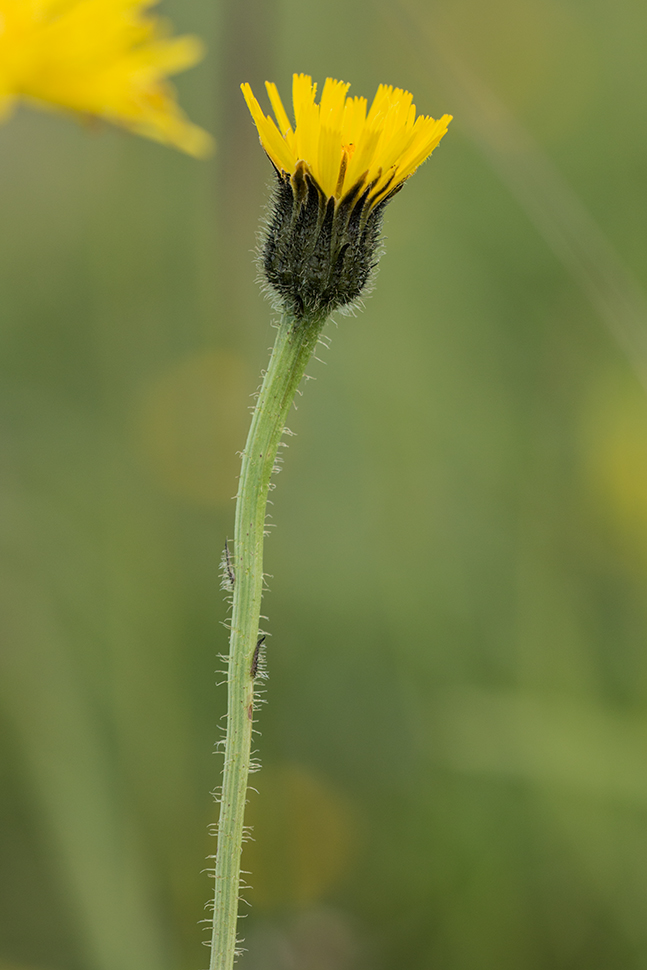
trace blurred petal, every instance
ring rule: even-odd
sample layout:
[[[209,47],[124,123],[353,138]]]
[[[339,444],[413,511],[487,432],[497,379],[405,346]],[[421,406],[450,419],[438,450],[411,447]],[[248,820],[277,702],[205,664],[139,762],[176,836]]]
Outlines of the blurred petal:
[[[167,77],[191,66],[201,59],[203,51],[200,41],[193,37],[170,38],[166,36],[165,23],[146,14],[151,0],[76,0],[63,4],[58,0],[37,3],[33,0],[0,0],[0,98],[23,97],[38,105],[61,108],[104,119],[142,135],[174,146],[193,155],[203,157],[212,150],[213,142],[209,134],[187,120],[177,103],[174,90],[167,82]]]

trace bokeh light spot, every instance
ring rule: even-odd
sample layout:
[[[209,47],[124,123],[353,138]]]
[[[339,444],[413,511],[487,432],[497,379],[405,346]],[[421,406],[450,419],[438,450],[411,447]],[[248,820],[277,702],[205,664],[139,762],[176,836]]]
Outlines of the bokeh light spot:
[[[210,351],[184,359],[151,381],[144,391],[137,416],[137,434],[139,446],[159,484],[174,495],[196,504],[211,507],[228,507],[236,491],[240,460],[238,454],[244,444],[253,384],[242,360],[230,352]]]
[[[355,815],[349,802],[329,781],[298,765],[285,764],[265,769],[252,783],[259,793],[250,795],[246,822],[252,826],[253,840],[246,844],[243,851],[242,869],[251,872],[246,878],[253,888],[245,893],[252,905],[267,908],[310,905],[320,899],[339,882],[353,860],[356,841]]]

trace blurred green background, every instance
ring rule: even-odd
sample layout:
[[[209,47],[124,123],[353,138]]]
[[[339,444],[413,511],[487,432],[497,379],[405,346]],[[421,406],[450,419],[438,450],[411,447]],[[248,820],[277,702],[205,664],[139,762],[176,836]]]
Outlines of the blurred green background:
[[[273,335],[251,255],[271,175],[238,88],[273,78],[287,95],[292,71],[342,78],[370,97],[380,81],[406,86],[422,112],[457,116],[441,146],[386,212],[387,251],[365,312],[327,327],[333,340],[289,423],[295,433],[273,499],[274,530],[267,546],[270,680],[258,744],[263,764],[248,806],[257,841],[246,846],[242,867],[252,873],[241,970],[631,970],[647,968],[647,315],[644,304],[647,182],[647,6],[634,0],[404,0],[402,5],[371,0],[169,0],[161,6],[179,31],[203,36],[209,57],[177,82],[183,107],[218,138],[218,154],[206,164],[127,135],[25,110],[0,131],[0,704],[0,969],[8,970],[199,970],[209,962],[200,920],[212,887],[206,872],[221,762],[213,753],[226,703],[216,654],[227,649],[217,565],[225,538],[232,535],[237,468],[252,399]]]

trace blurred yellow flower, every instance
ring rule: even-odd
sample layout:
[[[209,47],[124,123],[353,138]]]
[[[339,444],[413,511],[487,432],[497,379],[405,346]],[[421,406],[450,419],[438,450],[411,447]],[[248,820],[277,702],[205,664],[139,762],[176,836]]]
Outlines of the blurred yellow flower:
[[[139,134],[176,147],[196,156],[208,155],[212,145],[211,137],[202,129],[189,122],[176,103],[174,91],[165,78],[196,63],[203,56],[199,39],[191,36],[171,38],[163,21],[146,13],[158,0],[0,0],[0,117],[7,119],[17,99],[24,99],[41,107],[53,107],[107,120]]]
[[[262,145],[278,171],[291,177],[305,161],[311,175],[327,197],[339,200],[351,192],[369,190],[367,203],[369,210],[391,195],[432,152],[446,132],[452,116],[445,114],[438,120],[423,116],[417,117],[410,92],[381,84],[370,108],[364,97],[346,97],[350,84],[328,78],[324,84],[320,104],[315,103],[316,87],[310,76],[294,74],[293,79],[293,102],[295,125],[291,125],[275,84],[266,82],[267,91],[277,122],[265,115],[247,83],[240,86],[257,127]]]

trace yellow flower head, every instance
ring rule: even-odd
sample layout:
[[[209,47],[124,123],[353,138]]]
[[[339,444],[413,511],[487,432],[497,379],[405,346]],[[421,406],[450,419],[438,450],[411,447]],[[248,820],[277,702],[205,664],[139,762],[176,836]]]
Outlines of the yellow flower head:
[[[427,159],[446,132],[451,116],[445,115],[439,120],[422,116],[417,118],[411,94],[401,89],[380,85],[370,110],[365,98],[347,98],[348,84],[327,78],[319,104],[315,102],[316,86],[308,75],[293,75],[294,128],[290,121],[274,84],[265,83],[276,121],[264,114],[248,83],[241,86],[264,148],[274,166],[278,177],[259,259],[266,284],[278,307],[297,321],[321,320],[337,309],[346,310],[355,306],[372,284],[381,249],[380,234],[384,206],[422,162]]]
[[[174,91],[165,78],[196,63],[203,56],[200,42],[194,37],[171,38],[160,20],[146,13],[158,0],[0,0],[0,115],[8,116],[17,99],[25,99],[42,107],[58,108],[104,119],[140,134],[174,146],[196,156],[208,155],[212,142],[207,133],[187,120],[176,103]]]
[[[291,177],[304,166],[326,197],[339,201],[352,191],[369,189],[366,203],[369,210],[392,195],[432,152],[446,132],[451,116],[446,114],[438,120],[424,116],[417,116],[411,93],[381,84],[369,110],[366,98],[346,97],[350,84],[328,78],[325,82],[320,103],[315,103],[316,83],[307,75],[293,75],[293,102],[295,125],[291,124],[274,83],[265,83],[276,121],[264,114],[248,83],[241,86],[247,104],[257,127],[262,145],[279,173]]]

